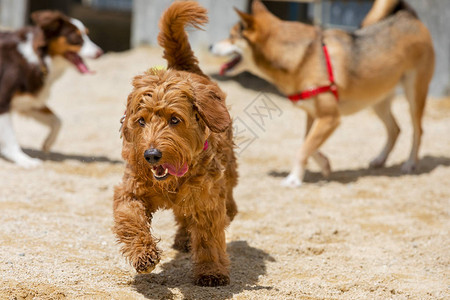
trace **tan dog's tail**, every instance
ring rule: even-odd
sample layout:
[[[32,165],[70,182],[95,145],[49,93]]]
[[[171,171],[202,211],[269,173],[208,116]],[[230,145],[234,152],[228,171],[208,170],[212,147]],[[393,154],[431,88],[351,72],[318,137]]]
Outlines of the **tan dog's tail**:
[[[412,7],[408,4],[402,0],[375,0],[373,5],[371,9],[362,22],[360,27],[366,27],[380,21],[385,18],[395,13],[400,10],[405,10],[407,11],[417,18],[418,17],[416,13]]]
[[[168,61],[168,68],[187,71],[199,74],[204,75],[198,65],[198,60],[191,49],[185,29],[185,25],[190,25],[200,30],[202,25],[208,22],[207,10],[193,1],[186,1],[184,2],[175,2],[165,11],[160,21],[160,32],[158,36],[158,42],[164,49],[164,53],[163,57]]]

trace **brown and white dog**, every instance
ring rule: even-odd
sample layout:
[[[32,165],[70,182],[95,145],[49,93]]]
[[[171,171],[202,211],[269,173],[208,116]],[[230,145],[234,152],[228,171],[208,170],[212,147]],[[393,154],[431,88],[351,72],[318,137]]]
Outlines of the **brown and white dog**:
[[[81,73],[88,73],[89,71],[82,58],[97,58],[102,55],[103,51],[88,38],[86,28],[79,20],[70,18],[59,12],[46,10],[33,13],[31,17],[36,26],[24,28],[14,32],[0,32],[0,152],[3,157],[25,168],[33,167],[40,164],[40,160],[28,156],[21,149],[17,141],[12,127],[11,114],[12,110],[31,118],[49,127],[50,131],[43,145],[43,150],[48,151],[56,139],[61,124],[60,120],[46,105],[49,95],[51,86],[63,73],[70,65],[74,65]]]
[[[399,0],[378,0],[362,25],[374,24],[350,33],[335,29],[322,30],[316,27],[298,22],[283,21],[271,14],[259,0],[255,0],[252,5],[252,15],[236,10],[241,21],[232,28],[230,38],[211,46],[211,50],[214,54],[232,56],[232,60],[222,66],[221,73],[225,75],[234,75],[244,71],[248,71],[272,83],[283,93],[293,99],[303,91],[313,96],[311,98],[295,102],[296,106],[305,110],[307,115],[306,138],[296,156],[293,167],[287,178],[283,181],[283,185],[295,187],[301,185],[307,161],[310,156],[319,164],[325,177],[330,173],[330,166],[327,158],[319,152],[319,148],[338,126],[340,122],[340,116],[354,113],[366,107],[372,106],[386,128],[388,136],[387,142],[380,154],[370,163],[370,167],[382,167],[393,147],[400,130],[391,112],[390,103],[397,85],[402,85],[408,101],[413,125],[413,140],[412,149],[409,157],[402,167],[403,172],[411,172],[416,168],[422,132],[421,122],[429,85],[434,71],[434,52],[430,33],[411,8]],[[311,91],[323,86],[327,92],[314,95]]]

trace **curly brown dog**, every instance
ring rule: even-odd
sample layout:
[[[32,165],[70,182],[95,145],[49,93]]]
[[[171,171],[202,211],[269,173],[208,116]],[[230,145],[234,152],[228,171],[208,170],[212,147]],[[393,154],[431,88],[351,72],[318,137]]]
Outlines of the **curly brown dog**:
[[[229,259],[226,252],[225,229],[238,211],[231,192],[237,183],[237,167],[233,150],[231,119],[226,106],[224,92],[200,70],[197,59],[191,50],[184,27],[188,24],[197,28],[207,22],[206,10],[194,2],[175,2],[165,11],[160,22],[159,44],[165,49],[164,57],[168,62],[167,70],[151,69],[133,80],[134,89],[129,96],[122,129],[123,141],[122,155],[127,164],[122,183],[116,187],[114,197],[114,229],[119,241],[123,243],[122,252],[139,273],[151,272],[160,260],[160,252],[151,233],[152,214],[159,209],[173,209],[178,228],[173,248],[186,252],[191,250],[196,284],[206,286],[229,285]]]

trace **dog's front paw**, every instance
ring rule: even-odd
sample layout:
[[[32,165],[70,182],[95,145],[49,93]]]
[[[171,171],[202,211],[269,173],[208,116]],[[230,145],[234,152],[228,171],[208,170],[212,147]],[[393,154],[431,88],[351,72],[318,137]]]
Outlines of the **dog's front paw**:
[[[293,188],[300,187],[302,183],[302,182],[297,176],[293,174],[289,174],[282,182],[281,185],[285,187]]]
[[[134,260],[133,260],[132,264],[138,273],[145,274],[149,273],[154,270],[154,269],[159,262],[160,260],[160,254],[158,250],[154,249],[155,250],[150,250],[145,252]]]
[[[407,174],[413,173],[416,169],[417,166],[415,162],[414,161],[410,161],[408,160],[402,165],[401,169],[402,173]]]
[[[213,287],[218,286],[224,286],[229,284],[230,283],[230,279],[228,275],[220,274],[210,274],[208,275],[201,275],[196,279],[195,284],[201,286]]]

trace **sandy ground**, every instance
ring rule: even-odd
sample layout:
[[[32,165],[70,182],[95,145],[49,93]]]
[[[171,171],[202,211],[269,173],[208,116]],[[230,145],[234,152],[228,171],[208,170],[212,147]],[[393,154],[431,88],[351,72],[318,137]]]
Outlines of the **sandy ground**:
[[[240,181],[234,193],[240,212],[227,231],[228,252],[231,258],[231,284],[225,287],[205,288],[192,285],[190,257],[170,248],[175,232],[171,211],[157,212],[153,223],[155,235],[161,237],[162,261],[151,275],[137,275],[120,254],[112,232],[112,189],[120,180],[124,166],[120,156],[119,123],[133,76],[154,65],[164,65],[159,50],[141,48],[129,52],[107,55],[89,64],[97,75],[82,76],[70,69],[55,86],[49,104],[63,120],[62,131],[51,153],[46,155],[39,150],[47,130],[33,121],[14,116],[14,123],[21,145],[33,156],[45,159],[43,166],[32,170],[23,170],[0,158],[0,299],[51,299],[74,298],[97,299],[368,299],[448,299],[450,295],[450,99],[429,101],[424,119],[424,134],[419,171],[412,175],[401,175],[400,164],[407,157],[411,142],[411,129],[406,101],[401,97],[394,102],[394,111],[403,131],[385,169],[367,170],[368,163],[382,148],[385,138],[384,129],[373,113],[367,110],[343,119],[342,125],[322,148],[330,158],[334,171],[329,180],[324,180],[312,162],[302,188],[288,189],[280,186],[282,176],[288,173],[294,153],[302,141],[305,115],[276,93],[272,87],[253,77],[239,76],[240,81],[224,80],[219,83],[227,93],[236,128],[236,141],[238,145]],[[204,55],[201,61],[205,71],[212,72],[219,66],[214,59]]]

